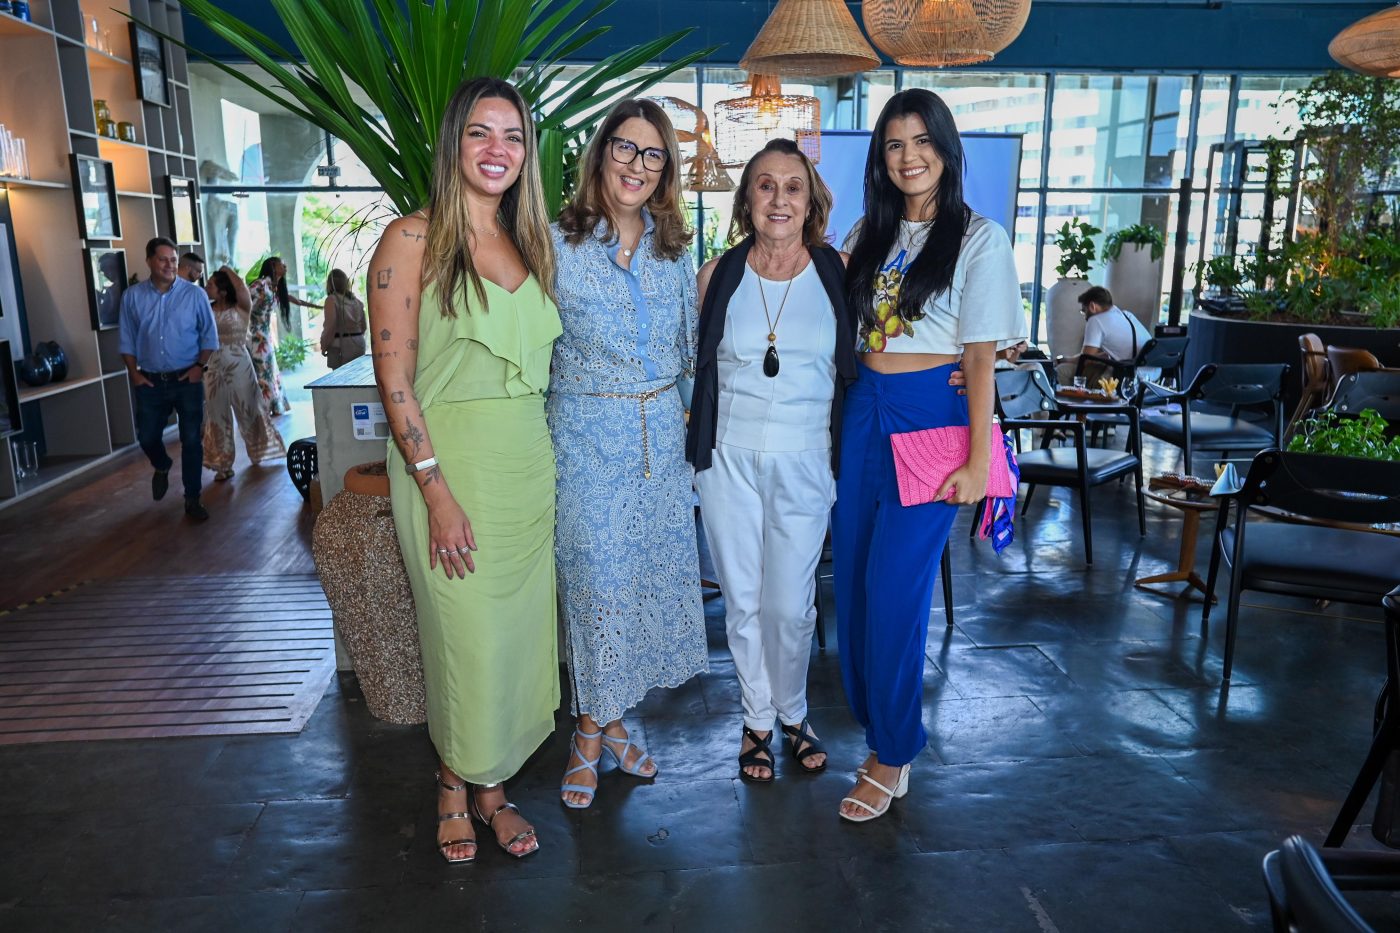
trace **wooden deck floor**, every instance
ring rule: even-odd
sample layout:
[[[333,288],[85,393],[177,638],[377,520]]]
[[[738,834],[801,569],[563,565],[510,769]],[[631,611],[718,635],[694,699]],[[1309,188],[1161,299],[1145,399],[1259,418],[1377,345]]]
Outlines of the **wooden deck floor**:
[[[331,614],[315,574],[275,575],[238,574],[191,577],[132,577],[94,582],[0,615],[0,745],[27,742],[300,731],[322,695],[335,668]]]

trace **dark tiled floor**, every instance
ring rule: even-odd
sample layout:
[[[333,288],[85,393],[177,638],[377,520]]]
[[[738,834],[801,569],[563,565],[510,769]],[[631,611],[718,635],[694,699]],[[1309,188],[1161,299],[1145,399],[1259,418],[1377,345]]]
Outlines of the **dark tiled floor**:
[[[1258,862],[1285,834],[1298,830],[1319,843],[1367,747],[1372,703],[1382,672],[1380,612],[1250,596],[1243,616],[1234,687],[1223,694],[1219,682],[1222,621],[1202,640],[1198,603],[1144,594],[1130,582],[1174,562],[1179,516],[1152,508],[1147,539],[1137,536],[1130,489],[1110,486],[1095,493],[1097,564],[1085,568],[1071,497],[1043,489],[1005,557],[955,538],[955,629],[946,630],[936,605],[927,647],[926,716],[932,743],[915,765],[911,793],[882,820],[861,827],[841,823],[834,812],[864,745],[844,708],[835,648],[813,655],[812,719],[832,750],[832,770],[811,778],[783,759],[776,784],[759,788],[735,780],[739,693],[722,639],[721,603],[709,603],[713,671],[676,690],[653,692],[632,722],[663,766],[658,780],[644,784],[606,769],[594,808],[567,812],[556,800],[568,732],[565,721],[514,782],[513,798],[538,827],[543,852],[518,864],[486,845],[476,866],[447,867],[433,848],[432,754],[423,728],[394,727],[369,718],[351,677],[334,684],[302,735],[29,746],[0,748],[0,927],[5,930],[722,930],[935,930],[1052,931],[1264,929],[1269,925]],[[1396,899],[1368,900],[1367,913],[1396,928]],[[1375,846],[1359,828],[1352,845]]]

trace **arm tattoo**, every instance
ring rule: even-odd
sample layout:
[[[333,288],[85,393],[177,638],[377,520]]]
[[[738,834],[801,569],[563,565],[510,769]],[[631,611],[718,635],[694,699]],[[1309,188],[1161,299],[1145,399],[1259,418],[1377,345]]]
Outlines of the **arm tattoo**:
[[[416,459],[419,452],[425,439],[425,436],[420,428],[410,421],[406,419],[405,424],[406,425],[401,435],[402,440],[406,444],[411,444],[414,457]]]
[[[390,397],[392,402],[399,404],[403,404],[405,401],[405,392],[401,389],[396,391],[392,392]]]
[[[440,480],[441,474],[439,467],[434,466],[423,472],[423,480],[421,484],[422,488],[433,484]]]
[[[418,347],[418,340],[411,338],[407,342],[407,348],[410,350],[416,350]]]
[[[425,238],[424,234],[403,229],[400,234],[405,238],[409,238],[419,242]]]
[[[387,269],[379,270],[376,275],[376,289],[383,290],[389,288],[391,278],[393,271],[391,267]]]
[[[391,338],[391,332],[387,329],[382,329],[379,333],[380,342],[389,342]]]

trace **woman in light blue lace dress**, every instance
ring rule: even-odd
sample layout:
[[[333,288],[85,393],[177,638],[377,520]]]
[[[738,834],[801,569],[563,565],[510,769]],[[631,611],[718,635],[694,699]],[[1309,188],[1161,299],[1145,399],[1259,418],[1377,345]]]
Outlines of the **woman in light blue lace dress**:
[[[623,772],[647,779],[657,774],[657,764],[628,734],[621,717],[655,686],[675,687],[707,668],[708,657],[699,584],[691,470],[684,457],[683,405],[675,382],[693,369],[697,309],[694,268],[679,190],[677,137],[662,110],[650,101],[630,100],[613,107],[582,157],[577,193],[553,229],[558,260],[557,295],[564,331],[554,348],[548,415],[557,459],[556,564],[565,621],[576,728],[560,794],[567,807],[586,808],[595,797],[600,756],[606,750]]]

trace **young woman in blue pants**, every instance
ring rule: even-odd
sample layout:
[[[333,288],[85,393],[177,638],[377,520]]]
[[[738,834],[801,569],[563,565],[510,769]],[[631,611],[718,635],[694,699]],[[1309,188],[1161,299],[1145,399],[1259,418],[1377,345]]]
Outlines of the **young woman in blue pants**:
[[[833,513],[833,555],[843,681],[854,715],[865,729],[870,752],[839,812],[844,819],[860,823],[884,815],[893,799],[906,794],[911,763],[928,741],[922,720],[922,687],[928,619],[939,561],[958,507],[981,500],[989,474],[995,352],[1024,338],[1025,325],[1011,245],[1004,229],[967,208],[962,192],[964,154],[952,114],[940,98],[925,89],[897,93],[883,109],[873,134],[866,167],[864,218],[848,240],[847,299],[858,320],[859,376],[846,395],[837,500]],[[969,458],[951,474],[933,502],[905,507],[900,502],[889,435],[955,425],[969,426]],[[966,379],[965,398],[948,381],[960,362]]]

